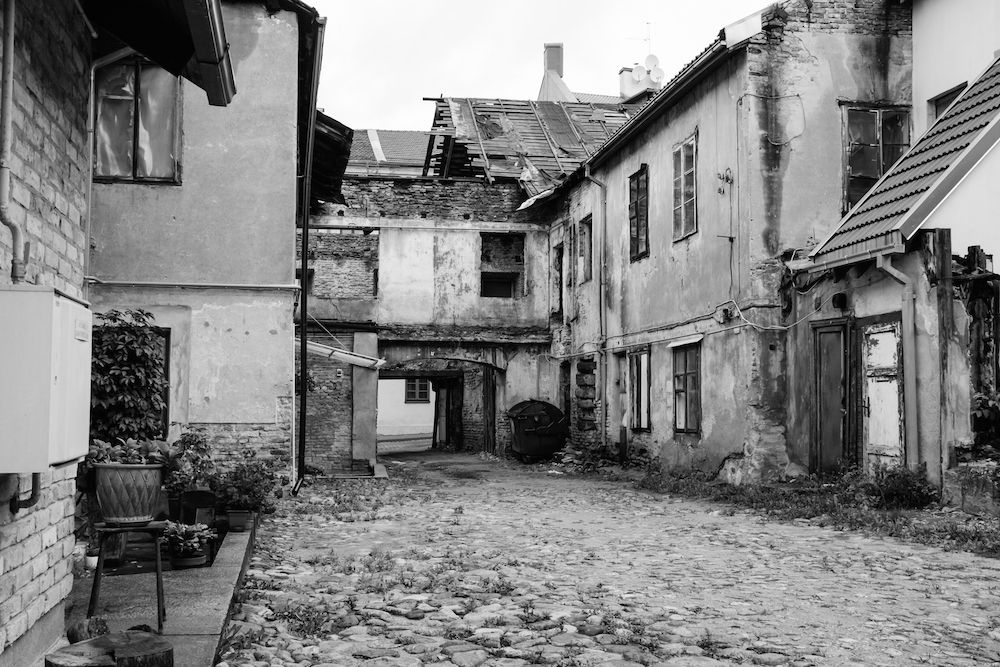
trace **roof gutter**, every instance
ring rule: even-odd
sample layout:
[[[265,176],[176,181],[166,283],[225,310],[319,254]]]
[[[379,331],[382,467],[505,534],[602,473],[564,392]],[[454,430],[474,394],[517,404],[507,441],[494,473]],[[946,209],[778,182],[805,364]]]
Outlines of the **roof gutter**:
[[[623,125],[621,130],[595,152],[586,163],[591,168],[598,167],[609,159],[621,148],[626,145],[655,121],[660,110],[670,107],[696,84],[700,78],[706,75],[728,58],[730,51],[726,41],[720,38],[708,49],[699,56],[682,74],[650,101],[648,105],[642,108],[634,118],[634,122]]]

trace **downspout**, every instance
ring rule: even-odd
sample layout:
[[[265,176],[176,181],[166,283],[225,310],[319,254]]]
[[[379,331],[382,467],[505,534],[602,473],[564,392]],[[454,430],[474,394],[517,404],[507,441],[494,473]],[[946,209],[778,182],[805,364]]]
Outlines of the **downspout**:
[[[13,96],[15,20],[15,0],[4,0],[2,82],[0,86],[0,129],[2,136],[0,143],[0,221],[10,229],[12,238],[11,280],[14,285],[24,280],[29,253],[29,242],[24,240],[24,233],[22,227],[12,219],[9,206],[11,187],[10,163],[11,159],[13,122],[12,118]]]
[[[32,487],[30,495],[27,500],[19,500],[19,490],[14,493],[9,502],[9,509],[12,516],[20,510],[29,508],[37,504],[40,498],[41,490],[41,473],[32,473]],[[14,0],[7,0],[11,2]]]
[[[305,156],[303,167],[301,194],[302,220],[300,299],[300,363],[299,412],[297,446],[295,461],[295,480],[292,490],[292,495],[297,495],[303,481],[306,462],[306,410],[307,400],[306,379],[308,367],[307,345],[308,341],[307,331],[308,313],[307,309],[308,293],[307,287],[308,275],[308,235],[310,218],[311,182],[317,110],[316,112],[326,19],[320,17],[316,19],[315,32],[312,90],[310,91]]]
[[[891,257],[884,255],[877,255],[876,266],[904,287],[902,299],[902,331],[903,357],[905,452],[906,465],[911,470],[915,470],[919,462],[918,419],[916,376],[917,371],[915,349],[916,343],[915,330],[914,293],[912,281],[906,274],[893,267]]]
[[[607,193],[606,184],[592,176],[590,162],[585,165],[585,178],[599,187],[601,192],[600,221],[601,236],[600,237],[598,262],[599,274],[598,282],[599,292],[599,340],[598,353],[600,358],[598,366],[599,372],[598,383],[600,404],[601,444],[602,452],[607,451],[607,415],[608,411],[606,379],[608,375],[606,348],[607,337],[606,332],[605,307],[605,277],[606,269],[605,264]]]
[[[127,56],[137,53],[130,47],[126,47],[93,61],[90,68],[90,78],[88,108],[87,139],[87,149],[88,171],[86,198],[86,209],[84,221],[83,273],[85,277],[82,288],[83,299],[89,302],[91,251],[90,253],[91,235],[93,189],[95,137],[96,113],[96,71],[105,65]]]

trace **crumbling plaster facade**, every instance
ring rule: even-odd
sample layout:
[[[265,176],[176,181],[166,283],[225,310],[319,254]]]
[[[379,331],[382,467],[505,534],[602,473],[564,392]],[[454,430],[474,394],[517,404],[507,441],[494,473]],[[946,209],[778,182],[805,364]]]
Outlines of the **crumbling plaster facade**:
[[[514,213],[524,197],[516,183],[424,178],[347,176],[342,189],[347,205],[325,205],[321,215],[312,217],[308,266],[313,273],[309,307],[311,339],[319,340],[324,334],[313,316],[333,333],[351,335],[367,331],[377,332],[377,355],[389,361],[380,373],[387,377],[429,377],[436,383],[452,383],[452,407],[462,415],[454,419],[452,444],[465,449],[503,451],[509,442],[508,408],[527,397],[553,400],[554,368],[545,355],[549,341],[550,269],[548,258],[548,230],[533,211]],[[307,430],[307,457],[343,466],[343,451],[351,450],[353,459],[374,459],[374,433],[376,393],[360,393],[353,382],[350,442],[326,438]],[[511,296],[481,296],[483,271],[499,268],[518,275]],[[306,399],[323,411],[323,397],[312,394]],[[371,423],[370,434],[361,439],[358,429]],[[339,408],[340,416],[348,416],[347,407]],[[338,427],[341,439],[349,436]],[[359,413],[358,405],[371,406]]]
[[[844,210],[844,109],[851,105],[909,105],[911,97],[909,7],[906,3],[874,2],[843,8],[842,3],[789,1],[762,16],[762,30],[743,44],[729,45],[728,57],[711,70],[699,72],[694,82],[663,109],[652,103],[643,113],[657,112],[629,142],[593,163],[590,180],[582,179],[567,193],[568,203],[549,244],[568,253],[565,229],[592,217],[596,265],[604,268],[602,304],[600,279],[576,285],[568,292],[570,339],[561,336],[553,354],[585,359],[598,350],[598,401],[606,398],[604,443],[618,448],[623,417],[629,405],[627,353],[648,348],[650,428],[625,430],[628,451],[657,457],[666,469],[700,469],[733,481],[774,478],[796,470],[806,452],[799,431],[789,432],[787,371],[788,331],[803,326],[782,313],[783,258],[809,247],[836,225]],[[672,343],[696,340],[701,352],[701,420],[699,433],[674,432]],[[697,231],[678,240],[672,235],[672,150],[696,136]],[[644,165],[648,168],[649,256],[630,260],[629,177]],[[573,438],[594,439],[575,419]],[[574,261],[564,253],[564,268]]]

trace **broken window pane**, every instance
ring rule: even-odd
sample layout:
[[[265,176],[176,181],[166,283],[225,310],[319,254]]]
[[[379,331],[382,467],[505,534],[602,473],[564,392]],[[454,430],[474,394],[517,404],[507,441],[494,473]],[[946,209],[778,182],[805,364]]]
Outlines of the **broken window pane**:
[[[98,70],[95,81],[97,102],[95,172],[99,176],[131,176],[133,153],[134,71],[130,66],[114,65]]]
[[[909,111],[897,109],[847,109],[847,172],[845,176],[845,210],[853,207],[909,148]]]

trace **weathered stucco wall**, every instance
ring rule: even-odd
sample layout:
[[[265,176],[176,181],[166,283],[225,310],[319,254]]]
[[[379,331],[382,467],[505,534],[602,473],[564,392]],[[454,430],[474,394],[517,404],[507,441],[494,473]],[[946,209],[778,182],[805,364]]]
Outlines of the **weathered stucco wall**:
[[[14,87],[10,210],[11,218],[21,225],[31,246],[25,277],[28,283],[50,285],[76,298],[83,293],[84,217],[87,181],[86,126],[91,38],[73,0],[17,3],[14,48]],[[4,475],[0,464],[0,667],[17,667],[34,664],[64,632],[64,601],[72,588],[75,465],[42,472],[39,502],[12,515],[7,501],[14,495],[27,500],[31,475]],[[11,283],[12,238],[8,227],[0,225],[0,285]],[[9,316],[0,303],[0,318]]]
[[[182,87],[182,185],[94,183],[92,272],[96,277],[113,280],[286,284],[294,280],[293,266],[296,193],[296,125],[298,66],[298,29],[294,14],[282,11],[269,15],[261,5],[225,3],[223,10],[238,91],[229,107],[210,107],[202,91],[186,83]]]
[[[170,395],[169,418],[172,425],[171,435],[176,438],[184,424],[216,425],[215,429],[231,435],[211,444],[221,456],[237,455],[243,445],[254,446],[266,455],[273,455],[272,450],[285,448],[281,458],[286,458],[291,442],[291,410],[294,350],[291,315],[294,304],[293,291],[141,289],[122,287],[93,286],[91,295],[95,310],[100,313],[114,308],[144,308],[154,314],[154,324],[170,330]]]
[[[429,402],[406,402],[406,379],[385,379],[378,382],[378,407],[377,430],[378,436],[410,435],[431,434],[434,428],[434,408],[435,392],[429,388]]]

